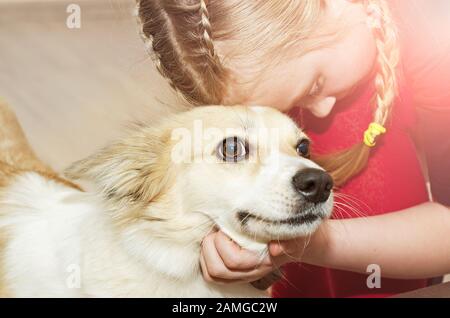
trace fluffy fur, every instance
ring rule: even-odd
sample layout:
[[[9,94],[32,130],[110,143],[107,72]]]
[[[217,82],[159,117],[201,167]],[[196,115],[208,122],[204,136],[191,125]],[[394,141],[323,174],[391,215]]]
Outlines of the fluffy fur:
[[[320,204],[308,205],[292,184],[292,177],[304,168],[319,168],[316,164],[298,155],[296,149],[297,142],[306,137],[288,117],[268,108],[226,107],[213,106],[200,108],[172,116],[151,127],[138,125],[129,136],[110,145],[87,159],[79,161],[67,170],[67,175],[71,180],[84,179],[91,181],[96,189],[85,193],[71,182],[57,176],[39,162],[31,151],[21,131],[12,134],[12,129],[20,129],[14,117],[0,116],[0,142],[4,145],[19,142],[21,149],[8,146],[7,155],[0,157],[0,295],[15,297],[257,297],[266,295],[247,283],[223,286],[207,283],[202,279],[199,264],[200,245],[204,236],[218,226],[244,247],[252,249],[264,255],[267,242],[274,239],[286,239],[313,232],[324,218],[330,215],[333,197]],[[248,157],[238,162],[223,162],[216,151],[224,139],[231,137],[249,141]],[[303,213],[313,214],[318,217],[308,222],[289,222],[293,217]],[[28,153],[17,163],[9,159],[23,148]],[[0,106],[3,112],[7,111],[5,106]]]

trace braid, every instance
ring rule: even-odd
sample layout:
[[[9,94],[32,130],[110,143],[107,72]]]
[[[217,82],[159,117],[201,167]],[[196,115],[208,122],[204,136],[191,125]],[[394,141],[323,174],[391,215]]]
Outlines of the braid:
[[[205,0],[200,0],[200,5],[201,23],[203,31],[203,41],[208,51],[209,56],[214,59],[216,58],[216,55],[213,42],[212,41],[212,30],[209,18],[209,14]]]
[[[375,10],[374,14],[378,15],[380,19],[379,25],[374,27],[374,33],[378,54],[378,59],[379,71],[376,77],[375,83],[376,89],[376,101],[377,107],[374,116],[374,121],[380,125],[385,126],[397,94],[397,76],[396,69],[399,63],[399,51],[397,29],[393,21],[388,5],[385,0],[368,0],[369,10]]]
[[[216,53],[213,41],[213,34],[206,0],[137,0],[138,21],[141,26],[141,35],[149,52],[153,58],[157,69],[169,82],[172,88],[179,92],[189,102],[194,105],[215,104],[220,104],[225,95],[224,84],[227,73]]]
[[[387,2],[384,0],[366,0],[367,5],[369,12],[372,16],[372,21],[378,56],[377,60],[379,69],[375,79],[376,94],[375,97],[376,107],[374,113],[374,123],[378,124],[384,127],[388,119],[397,95],[397,80],[396,69],[399,63],[399,50],[397,33],[397,29],[393,21]],[[368,162],[372,148],[361,142],[349,149],[329,155],[322,156],[318,156],[314,159],[330,172],[337,186],[345,184],[348,180],[357,175],[365,168]]]
[[[166,78],[173,89],[177,90],[178,86],[182,92],[182,87],[188,86],[187,82],[191,82],[191,78],[189,74],[185,74],[186,78],[186,84],[180,83],[176,78],[172,77],[171,71],[164,62],[165,57],[161,53],[166,45],[170,43],[165,43],[163,34],[158,35],[153,33],[153,29],[157,27],[157,25],[166,25],[162,14],[156,14],[147,19],[147,12],[158,12],[162,10],[157,2],[149,1],[138,1],[136,7],[136,15],[140,29],[140,33],[141,37],[144,42],[147,53],[151,56],[159,73]],[[170,52],[172,54],[171,59],[174,67],[179,67],[181,71],[185,67],[178,63],[180,59],[176,51],[174,50]]]

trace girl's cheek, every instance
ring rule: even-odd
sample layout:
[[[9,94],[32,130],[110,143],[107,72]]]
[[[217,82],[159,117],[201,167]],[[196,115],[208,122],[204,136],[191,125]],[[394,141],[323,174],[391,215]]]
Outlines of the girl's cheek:
[[[266,105],[279,111],[283,113],[287,113],[293,109],[295,107],[289,104],[291,103],[285,102],[270,102],[268,103],[260,103],[257,105]]]

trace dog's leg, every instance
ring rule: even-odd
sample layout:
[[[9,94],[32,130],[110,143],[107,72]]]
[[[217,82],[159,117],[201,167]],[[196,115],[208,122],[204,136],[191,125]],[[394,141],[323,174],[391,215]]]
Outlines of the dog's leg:
[[[33,171],[44,175],[48,178],[61,182],[69,186],[79,189],[78,186],[60,177],[49,167],[39,160],[29,144],[23,131],[15,114],[6,103],[5,101],[0,98],[0,187],[8,184],[18,173],[28,171]]]

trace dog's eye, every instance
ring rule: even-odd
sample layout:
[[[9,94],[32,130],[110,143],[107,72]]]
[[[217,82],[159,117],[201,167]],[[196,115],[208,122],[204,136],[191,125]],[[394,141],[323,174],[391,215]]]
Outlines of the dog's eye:
[[[298,144],[296,149],[298,154],[303,157],[308,158],[310,157],[310,141],[306,139],[302,139]]]
[[[217,150],[217,156],[222,160],[226,162],[237,162],[241,161],[247,157],[248,153],[248,147],[246,142],[237,137],[231,137],[225,139],[218,145]]]

